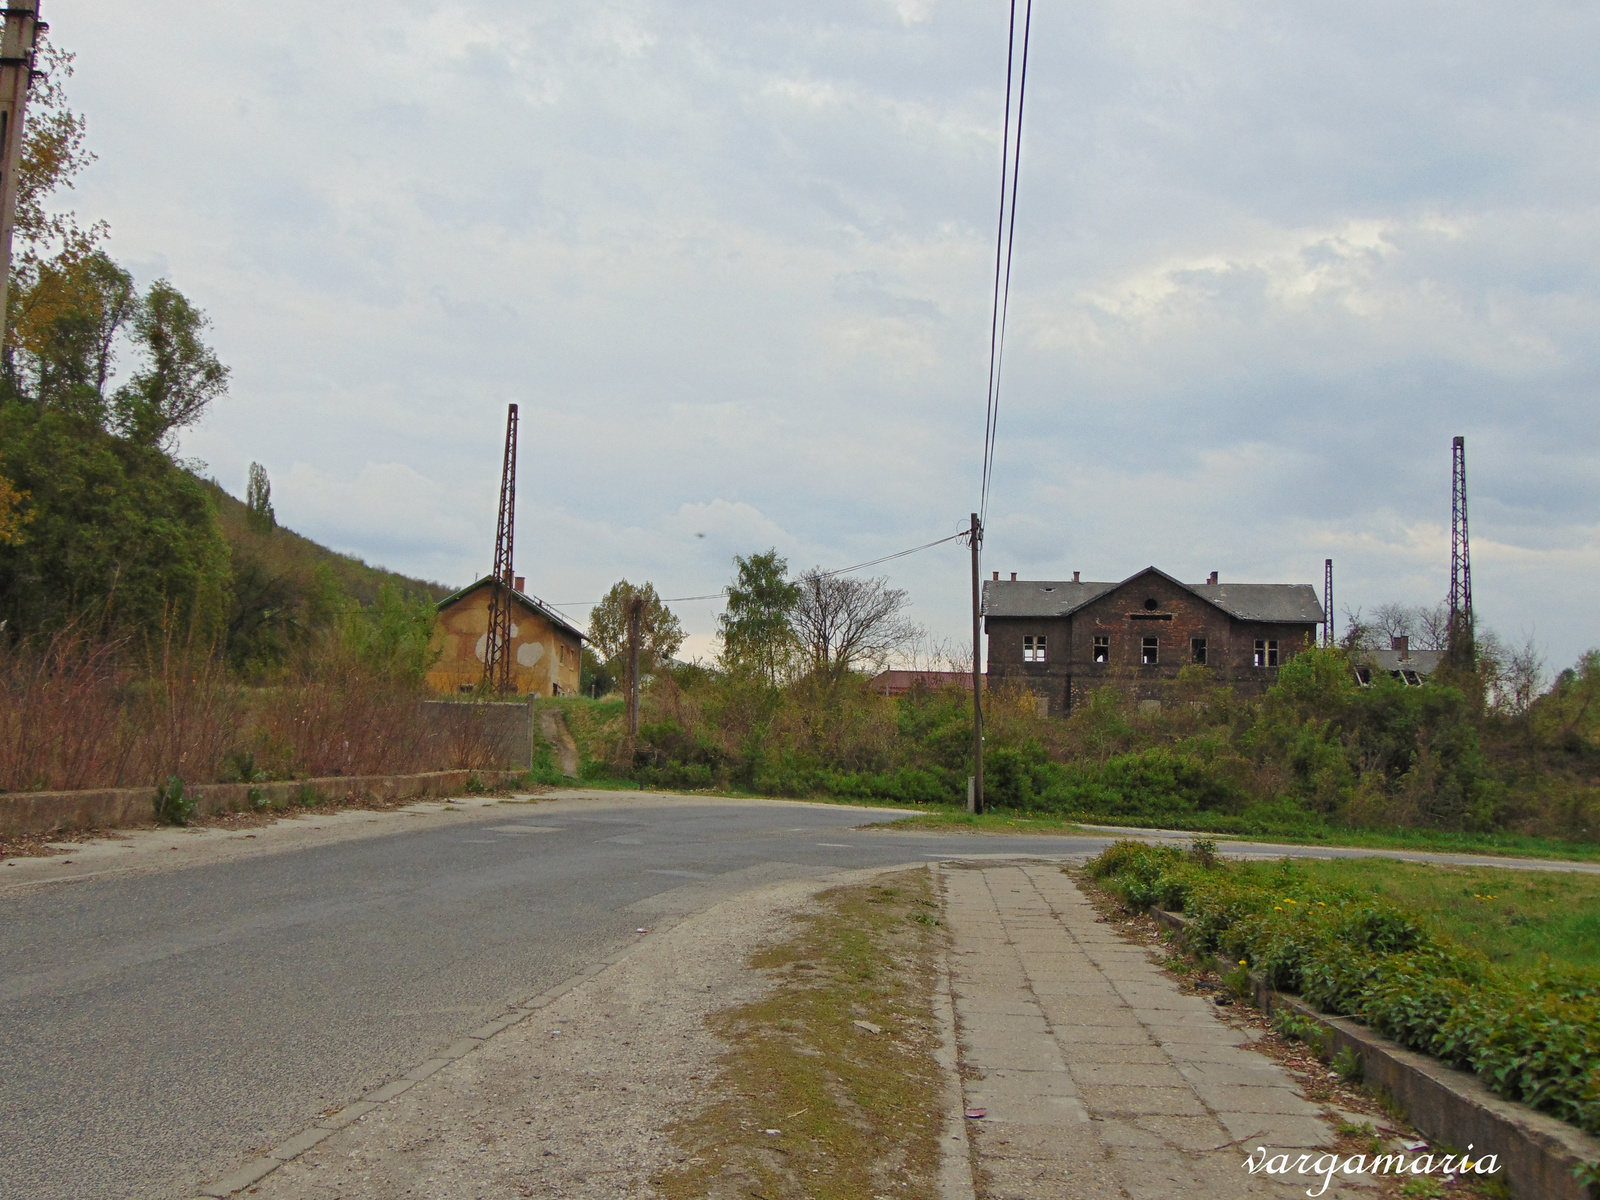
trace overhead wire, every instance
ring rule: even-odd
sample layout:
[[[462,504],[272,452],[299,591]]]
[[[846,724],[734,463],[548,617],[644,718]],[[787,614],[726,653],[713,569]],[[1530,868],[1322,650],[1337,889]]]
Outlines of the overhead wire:
[[[1031,25],[1031,0],[1025,0],[1020,65],[1016,62],[1016,0],[1011,0],[1007,63],[1006,100],[1002,141],[1002,166],[999,215],[997,223],[995,279],[992,300],[990,354],[979,506],[980,530],[986,522],[987,508],[993,479],[1006,322],[1008,312],[1025,99]],[[1013,78],[1016,82],[1016,118],[1014,132],[1012,125]]]
[[[963,537],[965,530],[946,537],[849,566],[820,572],[822,577],[832,577],[846,574],[899,559]],[[674,598],[662,598],[661,603],[679,603],[704,600],[720,599],[726,596],[728,589],[724,588],[716,593]],[[571,602],[547,603],[551,608],[595,606],[602,601]]]

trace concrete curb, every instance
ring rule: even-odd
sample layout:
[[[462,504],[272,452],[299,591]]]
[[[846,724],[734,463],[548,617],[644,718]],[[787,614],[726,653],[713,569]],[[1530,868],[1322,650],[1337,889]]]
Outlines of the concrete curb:
[[[934,1056],[946,1079],[944,1101],[945,1119],[940,1141],[940,1165],[937,1186],[941,1200],[974,1200],[975,1192],[970,1145],[966,1125],[964,1092],[960,1075],[958,1032],[955,1016],[949,963],[948,919],[945,924],[947,943],[946,952],[937,963],[933,1007],[940,1034],[940,1044]],[[938,888],[942,913],[944,909],[944,881],[940,863],[931,863],[930,870]]]
[[[1554,1200],[1592,1200],[1592,1189],[1580,1182],[1574,1172],[1588,1164],[1600,1163],[1600,1139],[1528,1106],[1493,1094],[1473,1075],[1406,1048],[1350,1018],[1325,1015],[1297,997],[1272,990],[1259,975],[1251,973],[1255,1005],[1267,1014],[1284,1007],[1324,1029],[1324,1044],[1331,1054],[1347,1047],[1360,1057],[1365,1082],[1383,1087],[1405,1111],[1412,1124],[1431,1139],[1459,1148],[1473,1145],[1479,1153],[1496,1153],[1515,1195]],[[1184,934],[1189,921],[1183,915],[1152,907],[1150,913],[1162,926]],[[1219,970],[1233,970],[1235,965],[1218,958]]]
[[[196,813],[203,815],[285,808],[302,803],[319,804],[335,798],[343,804],[370,798],[390,802],[461,794],[475,777],[490,789],[521,780],[520,773],[500,770],[454,770],[414,774],[367,776],[336,776],[282,782],[186,785],[185,794],[196,801]],[[47,833],[57,830],[142,826],[154,823],[154,787],[48,792],[17,792],[0,794],[0,835]]]
[[[399,1096],[454,1061],[469,1054],[505,1030],[520,1023],[582,983],[624,959],[640,942],[635,942],[615,953],[589,964],[565,980],[511,1007],[509,1012],[482,1025],[457,1040],[450,1047],[348,1105],[267,1151],[265,1155],[199,1189],[200,1200],[219,1200],[253,1186],[277,1168],[315,1146],[333,1134]]]

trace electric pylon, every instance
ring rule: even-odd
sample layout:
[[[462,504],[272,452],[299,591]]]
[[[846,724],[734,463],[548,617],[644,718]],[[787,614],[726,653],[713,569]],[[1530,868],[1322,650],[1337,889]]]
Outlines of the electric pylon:
[[[1475,670],[1475,639],[1473,621],[1465,446],[1464,437],[1455,436],[1452,448],[1452,498],[1451,575],[1449,601],[1449,654],[1452,662],[1459,670]]]
[[[511,644],[515,484],[518,419],[518,405],[509,404],[508,412],[487,636],[484,659],[484,687],[499,692],[511,692]]]
[[[1335,638],[1333,599],[1334,595],[1333,574],[1333,560],[1329,557],[1325,562],[1324,612],[1323,631],[1323,644],[1325,648],[1333,648]]]

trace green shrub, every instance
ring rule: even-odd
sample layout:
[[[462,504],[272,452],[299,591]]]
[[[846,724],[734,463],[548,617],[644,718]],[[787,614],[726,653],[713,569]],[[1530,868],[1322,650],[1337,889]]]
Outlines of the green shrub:
[[[196,810],[198,798],[186,793],[184,781],[176,775],[171,775],[165,783],[157,787],[154,802],[154,815],[158,823],[185,826],[193,816]]]

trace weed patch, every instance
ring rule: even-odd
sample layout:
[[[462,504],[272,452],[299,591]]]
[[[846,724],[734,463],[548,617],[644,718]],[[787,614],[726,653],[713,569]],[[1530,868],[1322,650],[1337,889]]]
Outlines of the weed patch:
[[[935,1057],[938,1035],[932,1014],[934,959],[939,943],[938,907],[927,871],[917,869],[868,885],[835,889],[819,896],[820,910],[800,917],[794,937],[756,953],[751,965],[770,974],[774,986],[766,997],[712,1017],[714,1030],[732,1047],[721,1059],[717,1099],[703,1112],[672,1130],[686,1157],[676,1170],[655,1181],[667,1200],[733,1200],[755,1195],[770,1200],[850,1200],[881,1195],[930,1200],[936,1195],[942,1078]]]

